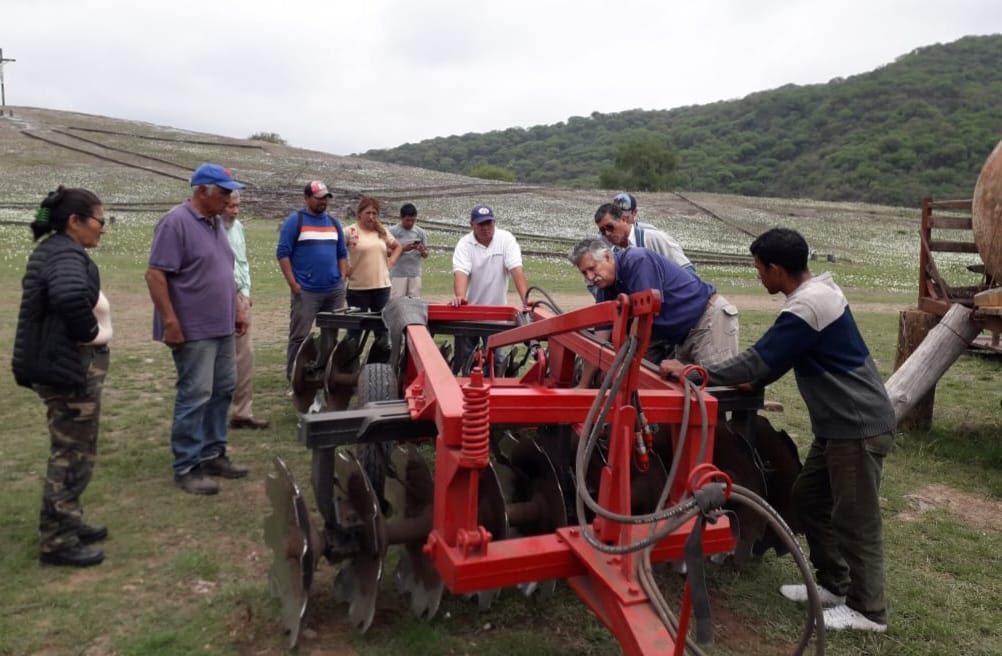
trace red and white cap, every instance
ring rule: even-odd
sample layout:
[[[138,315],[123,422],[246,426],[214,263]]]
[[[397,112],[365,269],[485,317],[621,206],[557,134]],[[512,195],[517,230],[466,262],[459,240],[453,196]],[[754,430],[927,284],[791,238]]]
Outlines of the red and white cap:
[[[329,192],[328,188],[322,181],[312,181],[305,186],[304,195],[316,198],[332,198],[333,194]]]

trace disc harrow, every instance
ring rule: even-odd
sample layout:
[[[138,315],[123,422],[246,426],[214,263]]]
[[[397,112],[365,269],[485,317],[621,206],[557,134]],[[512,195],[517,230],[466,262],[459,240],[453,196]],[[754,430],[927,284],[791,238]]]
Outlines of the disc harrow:
[[[506,586],[527,594],[549,595],[563,579],[618,639],[625,654],[682,653],[708,634],[708,617],[697,558],[732,553],[760,553],[770,532],[788,531],[776,512],[754,526],[754,534],[741,536],[725,504],[754,505],[756,495],[732,483],[729,473],[716,467],[715,431],[747,445],[729,469],[740,475],[751,454],[754,488],[765,496],[774,476],[757,456],[756,440],[776,438],[755,419],[763,396],[721,389],[705,395],[697,386],[664,381],[641,360],[661,299],[647,291],[564,314],[541,302],[522,312],[501,306],[455,308],[406,299],[392,303],[382,315],[391,339],[359,367],[365,335],[324,348],[308,339],[298,355],[292,378],[299,417],[298,438],[312,454],[311,481],[321,522],[311,521],[301,492],[286,464],[278,457],[266,485],[273,512],[265,520],[265,538],[275,557],[270,574],[272,592],[282,600],[282,622],[290,648],[297,645],[320,556],[336,566],[334,599],[348,605],[348,620],[362,634],[372,625],[388,551],[396,552],[395,586],[418,618],[434,618],[446,591],[475,598],[481,609],[488,609]],[[651,563],[688,560],[692,566],[677,616],[666,610],[666,603],[648,575]],[[482,337],[487,345],[474,352],[468,377],[455,374],[443,336]],[[322,335],[373,327],[379,316],[341,312],[318,317]],[[605,374],[598,390],[577,385],[575,360],[593,363]],[[612,324],[612,343],[601,344],[588,335],[590,327]],[[328,411],[308,412],[312,397],[323,385]],[[814,630],[821,645],[820,603],[805,632],[804,645]],[[485,367],[504,348],[502,372]],[[817,598],[809,570],[796,548],[810,590]],[[352,394],[358,394],[358,407],[347,407]]]

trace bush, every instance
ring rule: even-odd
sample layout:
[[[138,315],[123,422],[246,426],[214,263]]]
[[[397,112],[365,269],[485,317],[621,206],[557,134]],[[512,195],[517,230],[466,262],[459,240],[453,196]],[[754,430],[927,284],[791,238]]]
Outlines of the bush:
[[[470,169],[468,176],[483,179],[507,182],[516,182],[516,175],[508,169],[499,166],[488,164],[481,164]]]
[[[277,133],[273,132],[259,132],[251,135],[248,139],[252,140],[261,141],[281,145],[287,145],[287,141]]]

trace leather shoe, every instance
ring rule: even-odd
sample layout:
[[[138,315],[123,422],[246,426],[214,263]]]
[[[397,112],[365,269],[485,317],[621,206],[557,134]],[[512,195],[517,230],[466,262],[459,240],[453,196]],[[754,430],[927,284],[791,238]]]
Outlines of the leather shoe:
[[[219,492],[218,483],[207,477],[200,467],[195,467],[184,474],[179,476],[175,474],[175,485],[186,492],[197,495],[213,495]]]
[[[264,429],[268,428],[269,424],[268,420],[259,419],[255,417],[243,418],[233,417],[228,425],[232,429]]]
[[[201,463],[200,467],[204,473],[209,476],[216,476],[229,479],[239,479],[247,476],[249,472],[248,468],[231,462],[228,457],[224,455]]]
[[[104,559],[104,554],[102,551],[78,544],[77,546],[53,552],[41,552],[39,558],[40,562],[44,565],[64,566],[75,567],[87,567],[100,564]]]
[[[82,545],[88,545],[105,540],[108,535],[108,530],[106,526],[93,526],[82,524],[77,530],[78,539]]]

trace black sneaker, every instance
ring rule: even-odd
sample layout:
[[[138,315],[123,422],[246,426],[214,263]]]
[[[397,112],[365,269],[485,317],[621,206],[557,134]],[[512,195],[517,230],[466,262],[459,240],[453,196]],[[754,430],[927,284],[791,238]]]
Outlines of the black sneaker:
[[[229,479],[239,479],[247,476],[249,472],[248,468],[231,462],[225,455],[201,463],[200,467],[204,473],[209,476],[216,476]]]
[[[219,487],[217,483],[206,476],[201,467],[196,467],[181,476],[175,474],[174,479],[176,486],[189,493],[197,495],[213,495],[219,492]]]
[[[76,545],[76,546],[53,552],[44,552],[40,553],[39,558],[41,564],[46,565],[76,567],[88,567],[100,564],[104,559],[104,555],[102,551],[82,545]]]
[[[108,529],[104,526],[93,526],[82,524],[77,530],[78,538],[81,544],[88,545],[103,541],[108,537]]]

